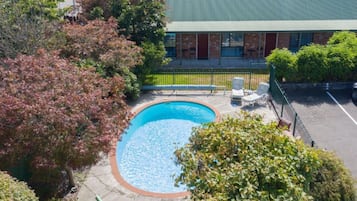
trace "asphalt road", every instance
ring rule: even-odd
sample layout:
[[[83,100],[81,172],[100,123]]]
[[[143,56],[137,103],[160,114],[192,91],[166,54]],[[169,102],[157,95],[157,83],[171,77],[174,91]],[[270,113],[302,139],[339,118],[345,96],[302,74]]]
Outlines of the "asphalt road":
[[[319,89],[290,89],[286,90],[287,96],[309,132],[318,147],[334,152],[342,159],[345,164],[351,171],[353,176],[357,179],[357,106],[351,101],[351,90],[335,90],[326,92],[326,91]]]

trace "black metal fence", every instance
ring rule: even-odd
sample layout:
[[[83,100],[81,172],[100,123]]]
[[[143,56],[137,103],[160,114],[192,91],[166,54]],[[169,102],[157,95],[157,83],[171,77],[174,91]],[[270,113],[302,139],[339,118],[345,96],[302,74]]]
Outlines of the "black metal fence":
[[[275,72],[274,67],[271,67],[270,80],[270,90],[272,98],[273,107],[277,116],[286,120],[292,122],[291,128],[293,136],[296,137],[301,138],[304,142],[312,147],[315,147],[316,145],[315,141],[312,138],[302,121],[298,114],[290,103],[284,91],[281,87],[279,83],[274,77]]]
[[[269,79],[269,73],[267,69],[235,69],[213,68],[200,68],[192,69],[184,68],[180,69],[174,68],[161,68],[146,77],[144,85],[203,85],[210,85],[223,86],[217,89],[231,89],[232,79],[235,77],[240,77],[244,78],[245,82],[245,89],[256,89],[260,81],[261,82],[267,82]]]

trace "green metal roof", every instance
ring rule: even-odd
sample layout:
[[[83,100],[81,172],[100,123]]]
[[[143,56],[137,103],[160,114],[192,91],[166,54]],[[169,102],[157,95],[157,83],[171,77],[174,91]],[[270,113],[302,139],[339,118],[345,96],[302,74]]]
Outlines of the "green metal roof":
[[[208,31],[209,27],[204,25],[205,22],[209,23],[212,31],[229,31],[222,26],[236,26],[235,29],[255,31],[265,31],[284,30],[285,27],[287,31],[293,30],[295,26],[300,26],[299,30],[340,30],[342,29],[357,30],[357,0],[166,0],[167,11],[166,13],[168,20],[167,31]],[[265,24],[264,30],[260,27]],[[308,22],[305,27],[304,22]]]

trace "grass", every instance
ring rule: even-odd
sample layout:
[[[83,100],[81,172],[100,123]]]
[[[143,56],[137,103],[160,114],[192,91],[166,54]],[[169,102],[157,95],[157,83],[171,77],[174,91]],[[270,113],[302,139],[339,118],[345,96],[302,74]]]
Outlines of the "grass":
[[[167,73],[162,73],[152,74],[148,76],[145,82],[146,85],[160,85],[183,84],[194,84],[198,85],[209,84],[217,85],[226,87],[226,89],[231,89],[231,82],[234,77],[243,77],[245,81],[245,89],[256,89],[260,81],[261,82],[268,82],[269,78],[269,74],[266,72],[248,73],[250,72],[212,72],[214,73],[208,72],[187,72],[171,73],[165,72]]]

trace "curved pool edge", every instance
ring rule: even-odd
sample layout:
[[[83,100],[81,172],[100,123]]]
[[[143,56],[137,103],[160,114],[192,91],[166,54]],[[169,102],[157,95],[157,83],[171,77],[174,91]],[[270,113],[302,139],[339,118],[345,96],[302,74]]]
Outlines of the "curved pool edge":
[[[116,138],[117,139],[113,139],[113,143],[111,152],[109,153],[109,157],[111,169],[113,175],[120,185],[133,192],[137,193],[141,195],[146,196],[161,198],[177,198],[188,197],[191,193],[187,191],[174,193],[161,193],[146,191],[138,188],[132,185],[125,180],[120,174],[117,163],[116,156],[116,151],[118,139]],[[174,98],[176,99],[166,99],[162,100],[152,101],[141,106],[136,109],[134,107],[132,112],[131,113],[133,114],[131,118],[132,119],[138,114],[145,109],[156,104],[168,102],[181,102],[179,101],[187,102],[191,102],[203,105],[207,107],[212,110],[215,114],[216,115],[215,122],[219,121],[221,117],[219,112],[216,108],[205,102],[199,100],[193,99],[184,98],[180,99]]]

